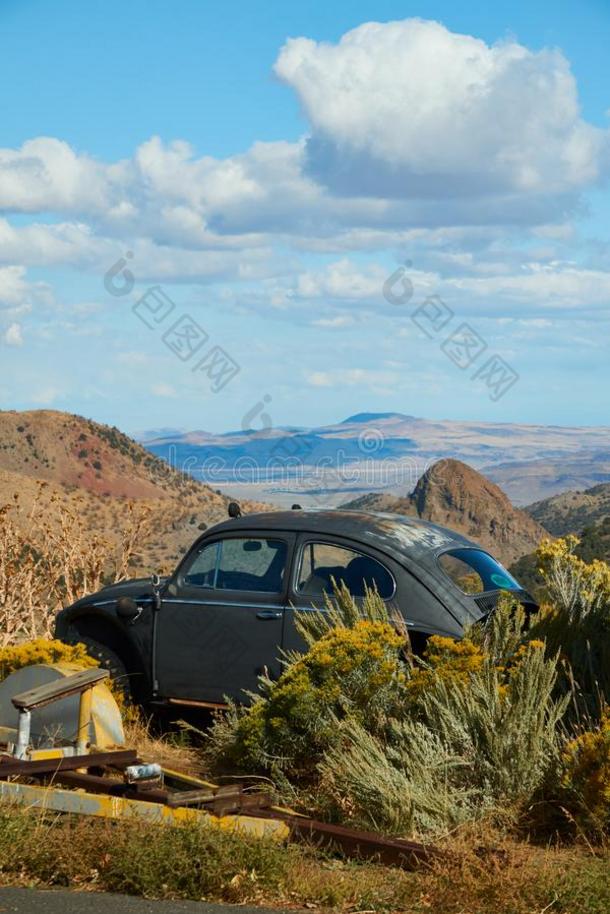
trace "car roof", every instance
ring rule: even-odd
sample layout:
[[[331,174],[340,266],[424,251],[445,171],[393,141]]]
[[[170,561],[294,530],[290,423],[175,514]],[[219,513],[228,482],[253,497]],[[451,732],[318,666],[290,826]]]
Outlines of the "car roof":
[[[222,522],[207,530],[205,536],[212,532],[224,532],[244,530],[284,531],[320,535],[342,536],[384,551],[400,559],[406,557],[420,562],[452,547],[481,547],[455,531],[419,518],[399,514],[343,509],[322,509],[307,508],[303,509],[248,514]]]

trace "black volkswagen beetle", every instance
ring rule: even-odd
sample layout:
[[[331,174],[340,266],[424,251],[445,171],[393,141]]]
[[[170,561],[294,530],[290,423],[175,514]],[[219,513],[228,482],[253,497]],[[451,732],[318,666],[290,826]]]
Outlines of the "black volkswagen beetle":
[[[467,538],[434,524],[407,516],[344,510],[294,510],[234,517],[209,529],[198,539],[169,578],[120,582],[82,599],[58,613],[55,636],[69,643],[82,642],[121,682],[127,682],[136,702],[214,707],[222,704],[227,696],[244,701],[244,690],[255,691],[261,672],[279,675],[281,650],[303,648],[294,624],[295,610],[323,611],[325,593],[332,593],[333,582],[344,582],[354,597],[363,597],[366,587],[373,587],[405,619],[415,651],[421,650],[429,634],[440,634],[460,638],[466,625],[482,620],[494,607],[502,590],[512,590],[523,603],[534,605],[531,597],[497,560]]]

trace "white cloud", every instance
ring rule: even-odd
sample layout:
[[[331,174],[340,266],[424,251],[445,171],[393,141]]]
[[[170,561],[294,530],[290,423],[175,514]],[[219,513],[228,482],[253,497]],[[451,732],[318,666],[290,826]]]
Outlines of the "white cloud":
[[[60,391],[55,386],[46,386],[35,392],[31,397],[32,402],[38,405],[45,406],[49,406],[55,402],[60,395]]]
[[[168,384],[164,383],[156,383],[151,388],[151,392],[154,396],[164,398],[173,398],[177,396],[175,388]]]
[[[314,326],[326,329],[342,329],[353,324],[354,322],[350,316],[344,315],[342,316],[338,315],[331,318],[322,318],[312,321],[312,326]]]
[[[276,73],[295,90],[309,120],[309,134],[297,142],[257,142],[244,152],[222,159],[197,153],[187,142],[149,138],[128,159],[106,163],[75,151],[66,142],[45,136],[30,140],[19,149],[0,149],[0,207],[5,212],[44,213],[44,219],[16,224],[0,218],[0,303],[6,324],[51,297],[46,285],[29,281],[24,268],[66,265],[92,273],[105,306],[109,300],[101,285],[105,272],[129,249],[134,255],[129,264],[141,289],[154,282],[211,285],[209,307],[232,307],[241,314],[256,310],[318,328],[339,329],[371,312],[398,314],[383,298],[383,284],[403,256],[413,260],[409,275],[417,297],[440,293],[460,313],[489,313],[499,318],[532,311],[533,318],[554,312],[597,315],[609,307],[609,273],[569,263],[568,249],[579,244],[569,217],[579,210],[581,192],[608,173],[608,132],[587,124],[580,116],[576,85],[565,58],[556,50],[531,51],[513,41],[489,45],[474,37],[452,33],[439,23],[412,19],[400,22],[362,24],[333,45],[300,38],[289,40],[277,58]],[[383,251],[377,264],[363,254]]]
[[[5,331],[3,335],[3,340],[6,345],[17,347],[23,345],[23,338],[21,325],[13,321]]]
[[[0,149],[0,209],[33,212],[57,210],[83,212],[102,209],[110,205],[113,194],[113,185],[120,186],[124,179],[127,166],[121,162],[111,166],[103,165],[86,156],[76,154],[66,142],[50,137],[40,137],[26,141],[18,151],[8,148]]]
[[[12,265],[0,269],[0,306],[16,306],[22,304],[27,297],[29,290],[29,286],[26,280],[26,273],[25,268],[21,266]]]
[[[373,369],[354,368],[352,369],[335,369],[328,371],[315,371],[306,373],[306,381],[310,386],[322,388],[335,387],[351,387],[365,385],[370,385],[372,389],[388,386],[397,385],[401,382],[401,376],[398,372]]]
[[[257,142],[244,152],[223,159],[200,155],[183,139],[167,143],[154,136],[139,146],[130,159],[106,163],[78,153],[62,140],[41,136],[16,149],[0,149],[0,209],[25,213],[48,212],[82,221],[44,228],[30,226],[24,236],[42,261],[57,259],[73,245],[82,259],[90,258],[94,236],[140,240],[185,251],[254,249],[285,238],[307,250],[342,250],[389,246],[410,231],[452,226],[544,226],[540,233],[552,238],[568,231],[567,218],[578,211],[580,192],[606,175],[610,167],[610,132],[586,123],[580,116],[576,84],[565,57],[558,51],[532,51],[512,41],[489,46],[474,37],[452,33],[437,22],[410,19],[386,24],[368,23],[348,33],[335,45],[300,38],[287,41],[275,65],[276,73],[297,92],[310,122],[310,134],[298,142]]]
[[[609,166],[609,133],[585,123],[580,117],[576,84],[565,57],[556,50],[531,51],[513,41],[489,45],[474,37],[451,32],[438,22],[410,19],[398,22],[367,23],[345,34],[336,45],[303,38],[289,39],[274,65],[277,75],[297,92],[313,131],[307,146],[309,172],[341,194],[438,199],[445,196],[532,195],[564,195],[599,179]]]

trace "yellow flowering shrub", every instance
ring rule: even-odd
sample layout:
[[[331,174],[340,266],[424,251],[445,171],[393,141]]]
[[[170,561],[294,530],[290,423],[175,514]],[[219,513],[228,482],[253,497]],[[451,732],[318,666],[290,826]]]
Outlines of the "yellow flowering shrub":
[[[483,665],[485,656],[481,646],[473,643],[468,637],[458,641],[448,637],[432,636],[428,641],[424,654],[424,665],[413,670],[406,687],[410,698],[415,700],[421,696],[440,679],[467,686],[472,674],[480,671]]]
[[[505,696],[512,676],[516,674],[530,651],[535,650],[544,651],[545,645],[543,641],[536,639],[521,643],[509,657],[503,657],[499,663],[487,652],[483,641],[476,642],[467,636],[459,641],[449,637],[431,636],[428,641],[421,665],[415,666],[406,684],[406,692],[410,701],[417,703],[426,693],[440,685],[466,687],[471,684],[473,676],[483,673],[484,668],[494,667],[498,696]]]
[[[242,767],[270,768],[276,765],[305,770],[315,765],[320,755],[332,742],[337,730],[337,722],[348,717],[359,720],[372,717],[380,706],[391,702],[404,685],[405,676],[398,654],[405,642],[387,622],[362,620],[350,627],[334,628],[314,643],[308,653],[293,661],[276,682],[263,681],[263,696],[235,719],[231,743],[225,747],[225,759]]]
[[[606,709],[601,719],[599,727],[582,733],[566,745],[563,756],[564,770],[561,787],[568,792],[569,798],[564,801],[576,818],[587,824],[591,823],[599,829],[607,828],[610,824],[610,712]]]
[[[600,712],[600,695],[603,702],[610,703],[610,566],[602,561],[585,562],[574,553],[579,541],[574,535],[560,540],[543,542],[537,553],[539,568],[545,582],[547,604],[542,607],[532,626],[531,635],[545,640],[549,656],[559,655],[561,661],[563,691],[571,691],[576,683],[580,708],[595,716]]]
[[[72,644],[67,644],[57,639],[37,638],[23,643],[10,645],[0,648],[0,682],[13,672],[27,666],[41,664],[70,663],[77,665],[84,669],[99,667],[99,661],[87,654],[86,647],[82,643]],[[126,712],[125,692],[110,678],[106,683],[121,711]]]
[[[536,554],[540,572],[544,579],[550,603],[558,609],[567,611],[573,616],[584,617],[601,606],[607,607],[610,602],[610,566],[605,562],[597,559],[590,563],[586,563],[576,555],[575,551],[581,541],[574,534],[554,541],[544,540],[540,545]]]
[[[10,673],[27,666],[39,664],[52,664],[60,662],[66,662],[78,664],[85,668],[92,668],[98,666],[98,662],[87,654],[85,646],[81,644],[69,645],[55,639],[38,638],[33,640],[0,648],[0,680],[5,679]]]

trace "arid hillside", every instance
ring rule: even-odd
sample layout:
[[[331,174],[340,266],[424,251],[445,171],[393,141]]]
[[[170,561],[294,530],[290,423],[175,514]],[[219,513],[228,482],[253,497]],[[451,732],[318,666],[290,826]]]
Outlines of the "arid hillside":
[[[580,534],[585,528],[593,524],[597,524],[610,517],[610,484],[601,484],[583,491],[569,491],[535,503],[525,509],[529,515],[555,535],[560,536],[570,533]]]
[[[347,503],[346,507],[401,513],[419,517],[451,528],[469,537],[491,551],[506,564],[510,564],[522,556],[533,551],[541,540],[548,535],[546,530],[523,510],[514,507],[499,487],[471,467],[457,460],[443,460],[434,465],[421,477],[412,493],[404,497],[395,498],[391,496],[370,494]]]
[[[73,486],[96,495],[139,499],[171,497],[192,488],[192,483],[170,469],[167,464],[153,455],[117,429],[71,414],[55,411],[40,410],[28,412],[0,411],[0,469],[66,486]]]
[[[63,511],[76,515],[90,533],[112,540],[118,538],[130,515],[146,516],[135,571],[144,573],[169,570],[202,529],[226,517],[228,498],[188,476],[180,474],[118,430],[72,414],[47,410],[26,412],[0,412],[0,505],[16,505],[12,514],[22,525],[58,524]],[[256,510],[257,504],[244,504],[244,510]]]

